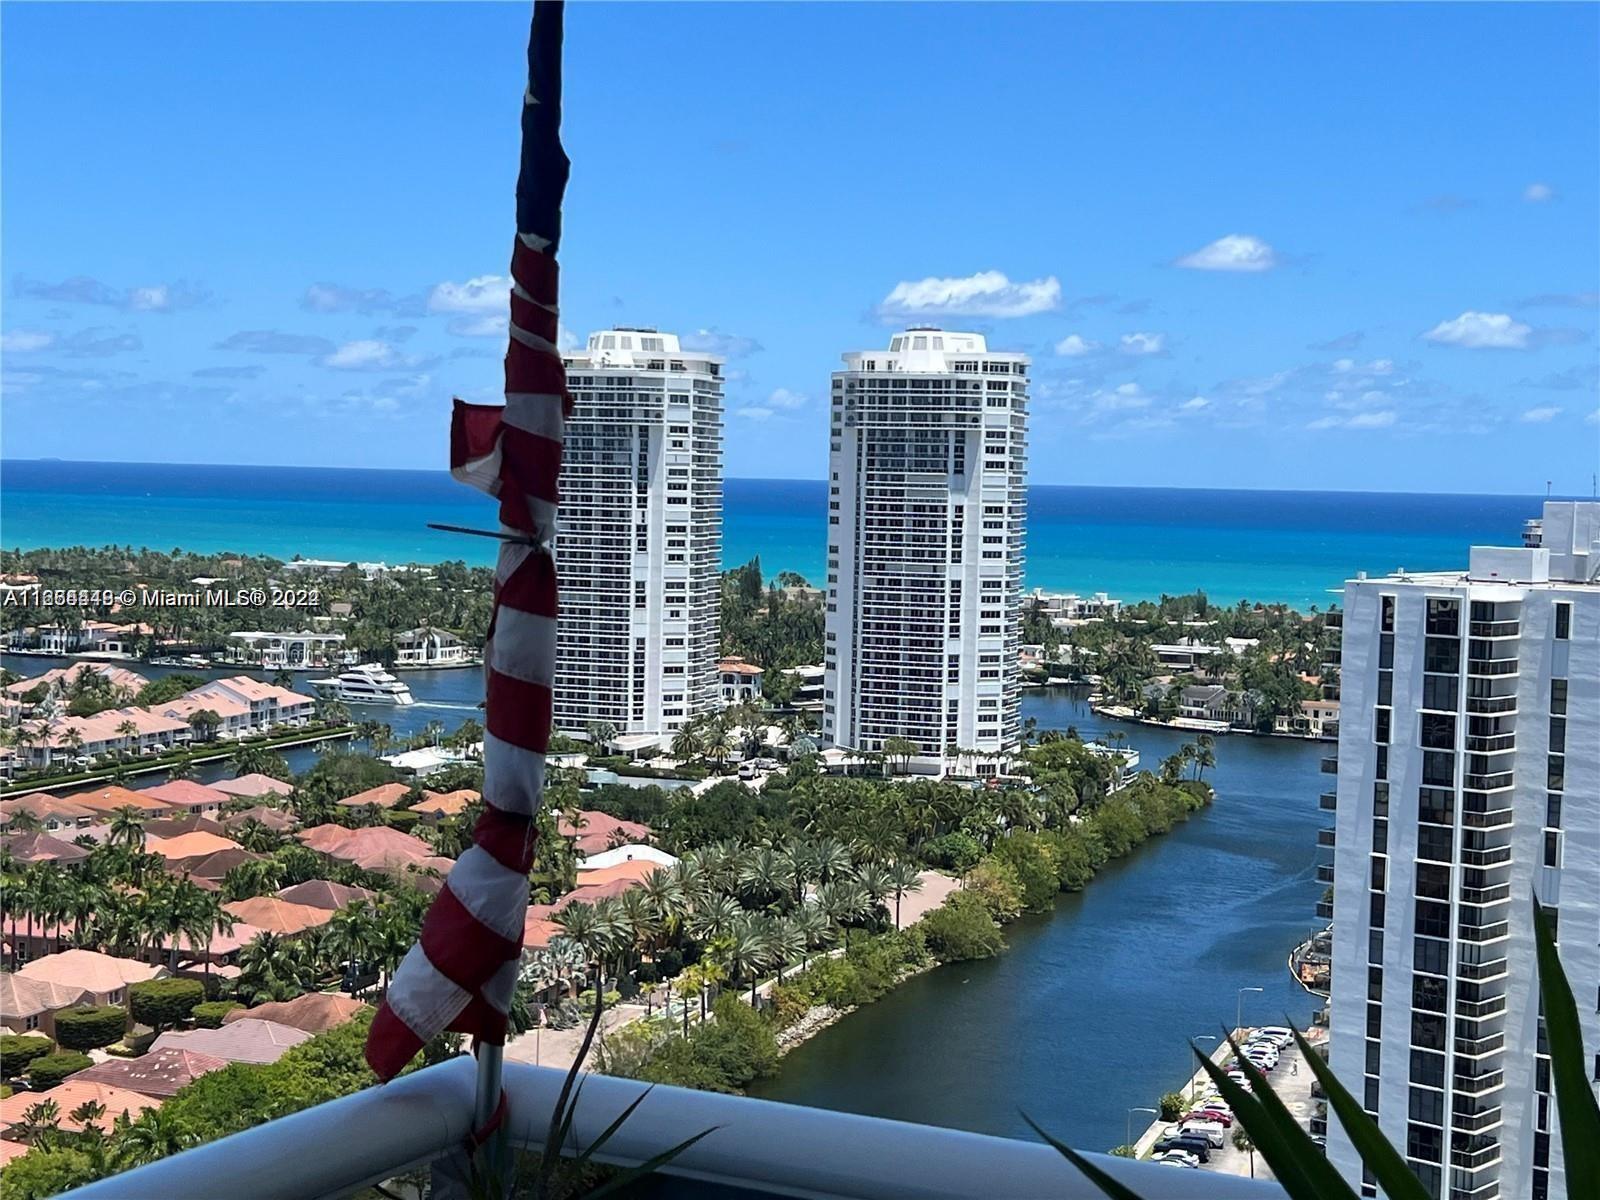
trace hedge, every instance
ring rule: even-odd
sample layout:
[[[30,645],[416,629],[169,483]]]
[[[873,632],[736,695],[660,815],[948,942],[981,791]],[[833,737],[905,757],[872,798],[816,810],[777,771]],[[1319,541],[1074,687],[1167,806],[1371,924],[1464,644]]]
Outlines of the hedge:
[[[54,1087],[71,1075],[93,1065],[92,1060],[85,1054],[74,1052],[61,1052],[36,1058],[29,1066],[26,1073],[31,1085],[37,1090],[43,1091]]]
[[[205,988],[202,981],[182,978],[162,978],[132,984],[128,989],[129,1009],[134,1020],[157,1030],[174,1026],[189,1018],[191,1011],[205,999]]]
[[[0,1077],[9,1078],[23,1073],[31,1062],[51,1052],[53,1045],[51,1039],[42,1035],[22,1035],[8,1034],[0,1037]]]
[[[56,1040],[63,1049],[84,1051],[109,1045],[121,1039],[127,1027],[128,1011],[118,1005],[66,1009],[57,1013],[55,1019]]]
[[[222,1025],[224,1016],[230,1011],[244,1007],[239,1001],[219,1000],[197,1004],[191,1011],[190,1016],[197,1028],[218,1028]]]

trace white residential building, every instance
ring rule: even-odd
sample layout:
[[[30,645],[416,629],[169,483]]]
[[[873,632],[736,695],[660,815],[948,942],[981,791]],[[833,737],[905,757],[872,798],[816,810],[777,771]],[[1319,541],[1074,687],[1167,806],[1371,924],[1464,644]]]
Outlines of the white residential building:
[[[879,751],[888,738],[905,737],[919,746],[919,760],[937,763],[951,747],[997,753],[1019,741],[1019,646],[1024,537],[1028,358],[1023,354],[990,352],[982,335],[918,328],[894,335],[887,350],[848,353],[832,378],[824,736],[835,747]]]
[[[618,328],[590,335],[586,349],[565,358],[575,412],[566,427],[557,551],[562,589],[553,717],[558,728],[579,732],[592,722],[611,723],[621,734],[670,732],[717,705],[720,595],[723,359],[682,349],[676,335],[645,329]]]
[[[402,632],[396,638],[396,667],[450,667],[467,665],[473,661],[473,656],[468,646],[449,631],[428,626]]]
[[[1336,809],[1332,866],[1318,869],[1335,887],[1330,1063],[1435,1195],[1445,1200],[1579,1200],[1566,1186],[1549,1070],[1541,1035],[1530,895],[1554,909],[1561,958],[1575,995],[1586,1044],[1585,1070],[1600,1070],[1600,803],[1600,503],[1546,503],[1539,543],[1513,548],[1472,547],[1468,570],[1351,580],[1344,591],[1341,718],[1336,791],[1322,800]],[[1328,1156],[1351,1183],[1374,1195],[1347,1137],[1330,1121]]]

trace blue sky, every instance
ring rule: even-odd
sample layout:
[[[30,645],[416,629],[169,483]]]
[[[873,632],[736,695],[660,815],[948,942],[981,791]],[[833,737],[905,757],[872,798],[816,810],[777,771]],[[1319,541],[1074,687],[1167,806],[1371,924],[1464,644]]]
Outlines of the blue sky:
[[[655,324],[729,355],[728,474],[820,478],[827,458],[822,400],[841,351],[883,345],[897,323],[973,328],[1034,356],[1033,482],[1452,491],[1588,493],[1599,455],[1596,292],[1600,290],[1600,11],[1593,6],[581,5],[568,11],[566,139],[574,164],[563,253],[563,324],[576,335],[613,324]],[[7,5],[3,8],[4,452],[7,457],[442,467],[450,396],[496,397],[527,9],[521,5]]]

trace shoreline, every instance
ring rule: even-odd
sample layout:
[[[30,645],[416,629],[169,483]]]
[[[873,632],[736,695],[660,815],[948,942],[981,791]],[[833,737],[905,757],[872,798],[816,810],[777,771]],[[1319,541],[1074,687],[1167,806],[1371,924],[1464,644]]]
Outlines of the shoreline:
[[[1122,706],[1105,706],[1089,701],[1090,712],[1107,719],[1186,733],[1205,733],[1217,736],[1245,736],[1317,743],[1337,743],[1338,737],[1333,737],[1243,729],[1222,723],[1183,718],[1167,721],[1138,716]],[[1187,724],[1178,723],[1186,720],[1191,722]]]

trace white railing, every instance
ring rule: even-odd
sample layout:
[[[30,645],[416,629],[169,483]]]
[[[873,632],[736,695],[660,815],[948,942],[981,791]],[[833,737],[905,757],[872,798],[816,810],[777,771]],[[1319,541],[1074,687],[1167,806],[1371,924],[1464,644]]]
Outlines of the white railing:
[[[704,1092],[659,1086],[596,1157],[618,1165],[636,1165],[710,1127],[713,1132],[669,1164],[664,1173],[763,1195],[838,1200],[957,1200],[1002,1195],[1009,1200],[1100,1200],[1100,1191],[1049,1147],[1034,1143]],[[316,1107],[68,1193],[64,1200],[209,1200],[221,1196],[266,1200],[332,1200],[430,1162],[457,1147],[468,1132],[474,1097],[474,1063],[467,1057]],[[1277,1185],[1228,1175],[1095,1155],[1095,1162],[1146,1200],[1283,1200]],[[515,1146],[541,1148],[564,1073],[507,1063],[508,1130]],[[588,1145],[646,1086],[634,1081],[593,1074],[587,1078],[573,1125],[573,1149]]]

